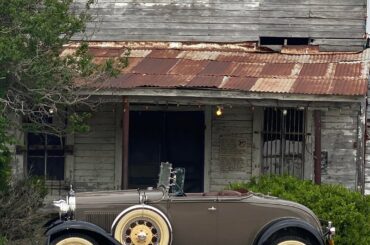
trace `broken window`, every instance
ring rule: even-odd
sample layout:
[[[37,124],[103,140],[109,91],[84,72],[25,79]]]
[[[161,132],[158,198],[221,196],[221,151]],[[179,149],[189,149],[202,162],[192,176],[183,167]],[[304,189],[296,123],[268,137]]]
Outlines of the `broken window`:
[[[311,38],[306,38],[288,37],[260,37],[260,41],[259,42],[261,46],[266,45],[308,45],[313,41],[309,39]]]
[[[264,109],[264,122],[262,135],[263,141],[263,153],[262,172],[265,174],[274,174],[281,175],[286,174],[298,177],[299,178],[303,178],[304,165],[305,133],[305,110],[302,110],[294,108],[281,108],[271,107]]]

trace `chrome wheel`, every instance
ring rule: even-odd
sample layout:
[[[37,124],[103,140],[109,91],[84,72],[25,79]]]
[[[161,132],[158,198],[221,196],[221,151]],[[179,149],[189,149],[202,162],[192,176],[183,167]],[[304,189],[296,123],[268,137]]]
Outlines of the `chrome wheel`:
[[[172,235],[169,224],[166,221],[165,217],[154,211],[149,209],[143,208],[139,208],[131,210],[121,217],[117,222],[112,229],[112,233],[115,239],[124,245],[167,245],[171,243],[171,235]]]
[[[145,220],[141,219],[139,219],[135,220],[128,224],[124,227],[123,240],[123,242],[124,240],[126,245],[157,245],[159,241],[161,236],[159,227],[157,227],[153,221],[147,218]]]

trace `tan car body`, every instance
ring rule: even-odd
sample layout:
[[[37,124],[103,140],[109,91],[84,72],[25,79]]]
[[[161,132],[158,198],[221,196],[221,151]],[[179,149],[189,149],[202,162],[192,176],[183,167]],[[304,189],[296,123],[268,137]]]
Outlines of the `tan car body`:
[[[320,223],[311,210],[299,204],[270,197],[256,195],[252,193],[243,194],[232,191],[226,191],[218,193],[191,193],[184,196],[169,196],[162,198],[163,192],[159,190],[148,190],[144,192],[147,197],[146,204],[160,210],[168,219],[172,227],[173,244],[179,245],[200,244],[231,244],[236,245],[254,244],[265,228],[276,221],[289,218],[300,220],[311,226],[318,234],[322,234]],[[122,191],[92,192],[76,194],[76,201],[78,208],[75,213],[76,220],[91,222],[103,228],[106,232],[110,233],[115,219],[126,209],[134,205],[140,205],[140,193],[136,190]]]
[[[313,212],[305,206],[292,202],[249,192],[245,193],[229,190],[207,193],[183,193],[185,169],[172,169],[171,163],[161,163],[158,184],[158,188],[118,191],[108,191],[76,193],[71,189],[66,200],[60,200],[53,203],[59,208],[60,219],[51,224],[45,233],[47,237],[46,245],[75,245],[74,241],[78,241],[78,245],[171,245],[202,245],[206,244],[219,245],[231,244],[240,245],[324,245],[327,241],[331,241],[336,229],[329,224],[324,233],[319,221]]]

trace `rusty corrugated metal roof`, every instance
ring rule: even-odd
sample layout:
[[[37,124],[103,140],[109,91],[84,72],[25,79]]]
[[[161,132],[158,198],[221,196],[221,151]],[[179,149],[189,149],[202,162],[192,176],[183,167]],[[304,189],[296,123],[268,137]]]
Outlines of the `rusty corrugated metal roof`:
[[[300,71],[299,76],[306,77],[320,77],[325,76],[328,70],[328,64],[324,64],[320,63],[314,64],[308,63],[310,64],[303,64],[302,68]]]
[[[147,87],[180,88],[203,88],[257,92],[301,94],[322,95],[365,95],[367,91],[368,62],[365,57],[370,57],[367,50],[361,53],[346,53],[342,52],[330,53],[321,53],[312,48],[312,53],[307,53],[310,49],[305,48],[304,53],[300,54],[297,47],[284,53],[264,53],[243,49],[238,50],[234,45],[232,49],[209,47],[205,44],[198,49],[193,47],[188,49],[178,46],[161,46],[158,50],[152,42],[149,47],[137,45],[130,51],[129,66],[122,70],[122,75],[104,82],[98,86],[109,89],[117,89]],[[111,48],[104,45],[98,45],[90,50],[97,62],[101,62],[107,57],[118,57],[124,55],[128,48],[115,46]],[[67,54],[73,51],[73,47],[68,47],[63,51]]]

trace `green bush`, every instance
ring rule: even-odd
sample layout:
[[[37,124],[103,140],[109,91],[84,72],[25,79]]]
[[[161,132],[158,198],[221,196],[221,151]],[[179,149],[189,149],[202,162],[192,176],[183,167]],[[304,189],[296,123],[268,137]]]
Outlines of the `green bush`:
[[[5,237],[0,236],[0,245],[6,245],[7,243],[7,241]]]
[[[5,189],[7,188],[9,184],[9,180],[11,173],[11,169],[10,165],[11,159],[11,154],[9,150],[8,146],[11,142],[11,140],[7,133],[6,127],[7,125],[6,119],[2,116],[0,114],[0,191]]]
[[[38,211],[42,207],[44,198],[48,193],[43,180],[36,178],[29,177],[21,180],[14,180],[10,186],[6,190],[0,191],[0,245],[4,244],[27,244],[29,245],[34,244],[41,227],[45,220],[45,215]]]
[[[248,190],[265,194],[300,203],[310,208],[321,220],[331,220],[338,231],[335,240],[337,245],[366,244],[370,244],[370,198],[366,196],[362,196],[360,193],[352,191],[340,185],[327,185],[329,184],[315,185],[310,181],[302,180],[289,176],[263,176],[259,178],[253,178],[249,183],[232,183],[229,188],[235,190],[244,191]]]

